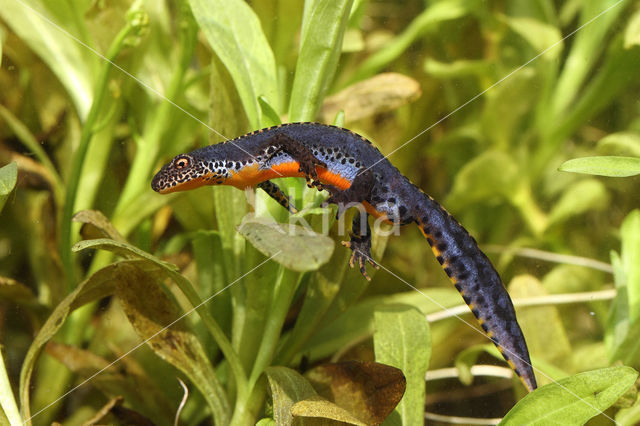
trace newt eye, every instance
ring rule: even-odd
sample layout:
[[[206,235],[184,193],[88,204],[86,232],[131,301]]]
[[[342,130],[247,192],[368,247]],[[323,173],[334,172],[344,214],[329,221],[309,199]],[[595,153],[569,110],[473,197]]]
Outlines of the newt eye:
[[[182,158],[177,159],[175,163],[175,167],[178,169],[183,169],[189,166],[190,165],[190,161],[189,159],[185,157],[180,157]]]

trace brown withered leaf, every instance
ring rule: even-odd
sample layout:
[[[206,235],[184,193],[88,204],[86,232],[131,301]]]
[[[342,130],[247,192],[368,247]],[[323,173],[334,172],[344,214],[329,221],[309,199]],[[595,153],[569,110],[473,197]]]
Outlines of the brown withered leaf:
[[[306,377],[319,395],[343,408],[366,424],[380,424],[394,409],[403,397],[406,386],[406,381],[401,369],[374,362],[347,361],[345,362],[323,364],[307,372]]]
[[[22,304],[37,303],[35,295],[31,289],[25,285],[11,278],[0,276],[0,299],[9,300],[13,301],[13,302]]]
[[[421,94],[420,84],[416,80],[398,73],[382,73],[363,81],[354,84],[333,95],[326,98],[321,107],[320,114],[324,122],[332,122],[339,111],[344,111],[346,120],[350,122],[356,121],[369,116],[394,110],[419,98]]]

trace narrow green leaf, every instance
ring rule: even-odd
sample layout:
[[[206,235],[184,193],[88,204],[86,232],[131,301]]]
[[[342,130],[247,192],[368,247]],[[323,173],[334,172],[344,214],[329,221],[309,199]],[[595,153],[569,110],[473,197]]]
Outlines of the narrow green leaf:
[[[9,195],[13,190],[16,184],[17,180],[17,162],[12,162],[0,168],[0,213],[4,206]]]
[[[552,112],[549,117],[554,121],[543,124],[555,132],[554,138],[557,138],[558,143],[562,143],[595,115],[615,101],[622,92],[628,88],[628,82],[633,80],[637,74],[637,65],[640,61],[640,48],[625,49],[620,36],[610,43],[605,59],[599,62],[594,74],[584,86],[578,86],[576,90],[580,96],[576,96],[575,103],[565,111],[566,117]],[[581,52],[586,56],[575,59],[581,63],[575,65],[581,67],[588,59],[598,57],[591,51]],[[575,74],[571,70],[562,74],[568,74],[567,78],[573,86]],[[612,10],[624,9],[624,1]],[[597,20],[609,18],[611,11]],[[589,33],[590,29],[578,32],[578,35]],[[590,5],[598,1],[584,3]],[[558,95],[559,88],[554,91]],[[552,158],[550,154],[547,161]]]
[[[615,251],[611,251],[611,262],[614,272],[614,280],[616,288],[616,294],[607,323],[605,338],[605,343],[611,362],[620,361],[628,365],[636,367],[640,366],[638,362],[640,358],[640,328],[637,321],[639,313],[631,310],[631,297],[637,302],[638,296],[638,269],[637,258],[640,252],[640,247],[638,243],[638,235],[632,232],[638,232],[638,210],[633,210],[623,222],[624,232],[621,227],[622,245],[622,254],[618,255]]]
[[[334,243],[332,239],[297,225],[284,225],[267,218],[249,217],[244,219],[237,231],[242,235],[266,256],[274,256],[273,260],[292,270],[303,272],[317,269],[328,261],[333,253]]]
[[[636,10],[635,12],[629,20],[624,34],[624,47],[627,49],[634,47],[632,46],[640,45],[640,11]]]
[[[615,156],[596,156],[592,157],[587,157],[572,159],[565,162],[560,166],[558,170],[567,172],[582,173],[611,177],[623,177],[634,176],[640,174],[640,158]]]
[[[342,41],[349,14],[351,10],[352,0],[336,0],[329,3],[323,0],[310,0],[305,2],[305,7],[301,32],[299,53],[289,107],[289,120],[294,121],[310,121],[315,119],[323,97],[333,78],[342,48]]]
[[[431,351],[431,338],[429,326],[423,314],[413,307],[400,306],[375,312],[375,319],[374,346],[376,362],[385,364],[400,368],[405,376],[407,382],[405,395],[396,409],[400,414],[403,425],[424,424],[425,375],[429,365]]]
[[[242,270],[242,259],[246,258],[245,254],[246,248],[246,242],[242,236],[237,231],[237,227],[248,212],[246,195],[234,188],[226,186],[220,186],[211,190],[216,210],[216,218],[221,240],[223,251],[222,253],[225,264],[225,270],[227,274],[227,280],[240,275]]]
[[[625,9],[628,0],[592,0],[580,3],[582,7],[579,25],[589,24],[583,31],[579,31],[572,42],[572,46],[553,93],[552,116],[560,116],[575,99],[582,87],[594,64],[600,57],[600,53],[607,44],[604,40],[611,26]]]
[[[616,296],[612,303],[611,310],[607,319],[606,332],[604,337],[604,341],[611,361],[618,359],[617,353],[623,344],[628,334],[629,328],[629,319],[627,285],[623,263],[619,254],[615,251],[611,251],[610,256],[616,290]]]
[[[85,10],[67,5],[56,5],[40,0],[31,0],[23,2],[12,1],[4,2],[0,10],[0,15],[5,23],[46,63],[67,90],[74,103],[79,115],[84,119],[87,115],[92,102],[95,72],[99,59],[95,54],[59,29],[63,28],[74,37],[88,44],[94,43],[86,38],[87,31],[84,25],[83,15]]]
[[[637,328],[640,317],[640,210],[635,209],[625,219],[622,224],[620,231],[622,240],[621,255],[622,263],[626,280],[629,309],[629,319]]]
[[[451,0],[444,2],[434,2],[411,22],[411,24],[399,35],[390,40],[385,46],[365,60],[351,79],[352,82],[364,79],[376,73],[396,59],[415,41],[424,34],[430,31],[435,30],[440,23],[459,18],[468,14],[479,7],[482,4],[476,0]]]
[[[526,396],[515,405],[503,419],[501,424],[508,425],[517,425],[521,424],[538,425],[560,424],[565,425],[582,425],[587,421],[601,413],[612,405],[632,386],[639,374],[630,367],[611,367],[578,374],[540,388]]]
[[[262,96],[259,96],[258,99],[263,117],[263,121],[261,125],[265,127],[269,127],[281,124],[281,120],[277,113],[274,109],[269,103],[266,97]]]
[[[269,99],[279,110],[280,104],[276,68],[272,50],[264,34],[258,18],[248,4],[242,0],[189,0],[195,18],[213,50],[225,66],[234,82],[252,128],[262,128],[262,114],[257,98],[262,95]]]
[[[487,104],[483,110],[482,119],[482,128],[494,147],[506,149],[513,140],[517,140],[516,132],[520,125],[523,116],[531,110],[539,96],[538,82],[539,77],[531,66],[522,69],[485,94]]]
[[[539,54],[547,50],[541,57],[547,60],[553,60],[557,59],[563,50],[562,35],[560,30],[554,26],[535,19],[524,17],[506,17],[504,18],[511,29],[523,38],[534,48],[535,52]]]
[[[46,152],[27,126],[21,121],[8,109],[4,106],[0,104],[0,116],[15,135],[33,154],[38,161],[45,167],[47,173],[42,173],[43,177],[52,184],[57,202],[62,203],[64,195],[64,188],[60,177],[55,167],[49,158]]]

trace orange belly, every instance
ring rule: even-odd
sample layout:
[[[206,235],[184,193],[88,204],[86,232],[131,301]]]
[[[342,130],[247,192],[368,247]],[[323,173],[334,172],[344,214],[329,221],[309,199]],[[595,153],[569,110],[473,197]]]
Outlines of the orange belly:
[[[276,165],[269,169],[261,169],[256,165],[246,167],[236,173],[232,173],[231,177],[224,182],[225,185],[231,185],[242,190],[248,187],[253,187],[262,182],[276,178],[283,177],[305,177],[299,170],[299,163],[295,161],[290,162],[284,163]],[[343,190],[347,189],[351,186],[351,182],[339,174],[334,173],[323,167],[316,166],[316,171],[320,182],[326,185],[330,185]],[[387,217],[382,213],[377,211],[368,202],[363,202],[364,207],[368,213],[375,217]]]

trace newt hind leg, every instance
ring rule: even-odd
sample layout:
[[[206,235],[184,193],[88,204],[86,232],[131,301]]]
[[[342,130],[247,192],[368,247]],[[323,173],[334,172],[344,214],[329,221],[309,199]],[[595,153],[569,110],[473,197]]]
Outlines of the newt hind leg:
[[[350,237],[350,241],[345,241],[341,243],[352,250],[352,254],[348,265],[353,268],[357,264],[361,273],[367,280],[371,279],[366,272],[365,266],[367,262],[377,269],[380,268],[372,258],[371,251],[371,239],[372,235],[368,220],[369,215],[364,210],[362,203],[369,200],[375,181],[373,174],[367,170],[357,175],[350,187],[344,190],[340,190],[334,187],[327,186],[326,188],[332,194],[322,205],[335,204],[338,206],[337,218],[339,219],[348,208],[353,207],[358,207],[358,211],[354,215]]]
[[[351,269],[357,264],[362,275],[370,282],[371,279],[366,272],[365,266],[368,261],[375,269],[379,269],[378,264],[372,259],[371,250],[371,230],[368,221],[368,213],[357,212],[353,218],[352,231],[350,237],[350,241],[343,241],[342,245],[352,250],[352,254],[349,263]],[[364,215],[364,221],[361,219]]]

